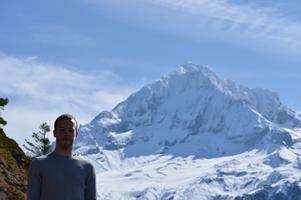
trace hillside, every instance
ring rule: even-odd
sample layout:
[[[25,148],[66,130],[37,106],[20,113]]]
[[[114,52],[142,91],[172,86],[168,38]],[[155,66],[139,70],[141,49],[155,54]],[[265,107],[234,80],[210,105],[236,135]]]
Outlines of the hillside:
[[[26,198],[27,174],[29,163],[29,159],[15,141],[7,137],[2,128],[0,128],[0,199],[18,200],[22,200]]]

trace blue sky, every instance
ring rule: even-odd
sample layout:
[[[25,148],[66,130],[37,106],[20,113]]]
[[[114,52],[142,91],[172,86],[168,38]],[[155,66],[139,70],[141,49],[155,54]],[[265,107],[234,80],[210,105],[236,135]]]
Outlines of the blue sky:
[[[82,124],[89,122],[96,114],[105,109],[109,109],[145,84],[150,82],[176,69],[179,65],[189,62],[208,65],[222,77],[250,87],[261,87],[277,92],[285,104],[297,111],[301,111],[301,96],[299,87],[301,78],[301,16],[300,12],[301,4],[299,0],[284,1],[280,0],[152,0],[69,0],[61,1],[57,0],[47,1],[34,0],[20,1],[0,1],[0,85],[1,83],[0,95],[9,98],[10,102],[3,114],[9,124],[5,127],[7,134],[21,143],[45,120],[52,125],[54,119],[59,113],[70,112],[77,116]]]

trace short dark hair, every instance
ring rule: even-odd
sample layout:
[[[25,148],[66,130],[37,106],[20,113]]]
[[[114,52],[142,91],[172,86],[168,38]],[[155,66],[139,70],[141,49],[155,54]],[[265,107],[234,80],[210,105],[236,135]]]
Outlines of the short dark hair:
[[[78,129],[78,124],[76,119],[73,115],[69,114],[64,114],[60,115],[55,121],[54,124],[54,129],[56,129],[57,125],[59,120],[66,119],[74,120],[76,125],[76,133]]]

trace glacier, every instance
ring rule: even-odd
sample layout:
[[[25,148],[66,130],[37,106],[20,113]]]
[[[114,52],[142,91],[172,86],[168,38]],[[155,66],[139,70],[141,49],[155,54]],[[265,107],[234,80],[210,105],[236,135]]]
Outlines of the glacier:
[[[89,160],[94,164],[97,174],[98,199],[141,199],[158,200],[211,199],[232,200],[255,199],[301,199],[301,164],[300,160],[301,148],[301,118],[297,113],[283,104],[276,93],[263,89],[258,88],[254,89],[239,85],[232,81],[223,79],[207,66],[192,64],[185,64],[169,74],[143,87],[118,105],[110,111],[103,111],[88,124],[80,126],[77,140],[74,146],[75,153],[79,156]]]

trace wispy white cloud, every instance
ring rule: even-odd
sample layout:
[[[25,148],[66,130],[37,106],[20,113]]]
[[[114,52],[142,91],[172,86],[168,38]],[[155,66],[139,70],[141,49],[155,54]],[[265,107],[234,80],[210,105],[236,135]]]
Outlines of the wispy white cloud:
[[[129,19],[137,21],[145,21],[141,24],[145,26],[152,26],[175,33],[179,33],[199,37],[204,35],[215,38],[232,41],[243,44],[253,45],[264,49],[268,48],[273,49],[278,46],[286,50],[298,52],[301,48],[301,22],[290,20],[289,16],[285,16],[280,10],[273,7],[260,7],[255,4],[237,4],[233,3],[228,0],[139,0],[131,0],[127,1],[113,0],[108,3],[97,0],[85,0],[91,2],[97,2],[103,6],[112,7],[121,7],[124,9],[111,9],[117,15],[127,15],[122,19]]]
[[[19,143],[23,143],[24,139],[30,137],[32,131],[36,130],[39,124],[45,121],[52,125],[53,121],[59,114],[66,113],[71,113],[75,115],[81,124],[88,123],[95,115],[104,110],[110,110],[118,103],[126,98],[132,92],[138,87],[134,86],[129,86],[120,83],[119,77],[108,71],[95,72],[79,71],[69,66],[58,65],[41,62],[38,58],[34,57],[19,58],[1,54],[0,57],[0,83],[1,87],[0,91],[0,95],[4,97],[9,97],[10,102],[3,114],[9,124],[5,127],[10,136],[16,139]]]
[[[234,31],[241,34],[243,33],[253,37],[263,37],[266,39],[278,40],[284,42],[293,47],[300,46],[301,32],[301,23],[291,21],[280,13],[280,12],[272,8],[264,8],[248,5],[237,5],[225,0],[151,0],[153,1],[145,0],[151,3],[166,7],[167,8],[189,13],[193,15],[208,18],[204,21],[210,20],[217,29],[223,30]]]

